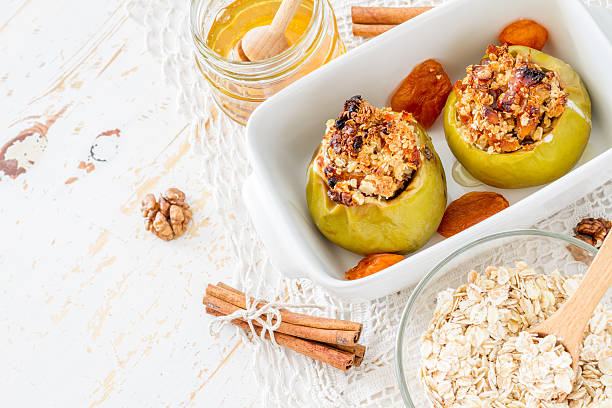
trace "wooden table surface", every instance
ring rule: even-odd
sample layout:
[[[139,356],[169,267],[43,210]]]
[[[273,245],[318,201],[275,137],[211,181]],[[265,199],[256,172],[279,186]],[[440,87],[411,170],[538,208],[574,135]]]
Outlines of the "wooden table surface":
[[[229,328],[220,338],[210,338],[201,298],[207,281],[230,280],[231,272],[225,265],[228,256],[214,240],[223,231],[206,216],[211,213],[206,185],[201,182],[202,161],[190,151],[187,120],[176,112],[175,90],[163,82],[160,63],[145,50],[145,30],[129,17],[123,0],[89,1],[69,0],[5,0],[0,3],[0,117],[5,129],[0,137],[1,250],[0,341],[0,406],[45,407],[184,407],[259,407],[259,391],[246,365],[249,350]],[[139,211],[139,200],[148,192],[158,193],[173,185],[184,190],[194,211],[194,219],[184,238],[165,243],[145,230]],[[104,161],[93,160],[90,151],[105,143]]]

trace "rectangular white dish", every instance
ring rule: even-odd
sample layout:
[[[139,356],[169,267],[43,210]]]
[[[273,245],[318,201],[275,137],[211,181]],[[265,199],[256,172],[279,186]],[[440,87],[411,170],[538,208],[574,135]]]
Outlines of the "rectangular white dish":
[[[493,232],[530,226],[540,219],[557,211],[598,185],[598,176],[612,171],[612,77],[608,71],[612,63],[612,44],[579,0],[462,0],[448,3],[407,22],[336,59],[273,96],[256,110],[247,124],[247,148],[254,172],[244,185],[243,195],[248,209],[275,266],[287,275],[308,277],[345,299],[364,300],[382,296],[414,284],[433,266],[465,243]],[[501,190],[484,185],[468,189],[455,182],[451,174],[455,160],[446,143],[440,117],[428,131],[445,168],[450,202],[471,190],[501,192],[511,204],[508,209],[448,239],[434,235],[427,245],[400,263],[368,277],[353,281],[344,281],[344,272],[358,262],[361,257],[336,246],[323,237],[311,221],[305,198],[306,168],[324,133],[326,120],[337,117],[346,99],[359,93],[374,106],[388,106],[391,93],[416,64],[430,58],[439,60],[453,81],[463,77],[467,65],[479,60],[488,44],[497,42],[497,35],[504,26],[520,18],[532,18],[549,29],[549,40],[543,51],[568,62],[581,76],[589,91],[592,103],[592,129],[590,141],[580,162],[570,173],[548,185],[518,190]]]

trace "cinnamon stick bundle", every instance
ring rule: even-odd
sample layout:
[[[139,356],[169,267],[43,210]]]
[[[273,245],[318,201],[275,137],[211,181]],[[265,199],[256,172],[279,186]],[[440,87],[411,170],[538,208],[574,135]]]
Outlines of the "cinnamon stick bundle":
[[[282,322],[290,323],[297,325],[323,329],[333,329],[351,331],[358,332],[357,341],[362,329],[362,324],[349,321],[325,318],[297,313],[285,310],[280,310]],[[209,284],[206,290],[206,294],[217,298],[243,309],[246,309],[246,296],[241,292],[229,287],[222,283],[215,285]],[[258,309],[264,306],[265,302],[257,305]]]
[[[278,344],[343,370],[360,365],[366,350],[364,346],[357,344],[362,328],[362,324],[343,320],[325,318],[296,313],[286,310],[280,310],[281,322],[279,326],[273,333]],[[208,313],[215,316],[229,315],[237,311],[246,309],[246,298],[245,294],[221,282],[216,285],[208,284],[203,302]],[[233,319],[231,323],[247,331],[251,330],[248,324],[244,319]],[[262,329],[260,324],[253,320],[254,329],[259,336]],[[256,305],[257,310],[264,306],[267,302],[261,302]],[[270,338],[269,333],[266,333],[266,338]]]
[[[378,35],[433,8],[434,7],[369,7],[351,6],[351,12],[353,27],[353,34],[356,36],[362,36],[369,37]]]
[[[352,346],[355,345],[359,337],[359,332],[355,331],[330,329],[324,329],[297,325],[285,322],[281,316],[281,322],[276,331],[282,333],[306,339],[327,343]],[[207,294],[204,298],[204,305],[225,315],[231,314],[243,308],[234,305],[216,297],[210,293],[207,288]],[[257,322],[253,320],[253,324],[261,328],[261,325]]]
[[[302,339],[281,333],[274,333],[276,342],[280,345],[319,361],[323,362],[341,370],[345,371],[355,365],[355,355],[349,352],[337,349],[327,345]],[[249,324],[239,319],[235,319],[230,322],[240,328],[246,331],[250,331]],[[207,306],[206,310],[209,315],[222,316],[223,314]],[[261,328],[255,327],[256,334],[261,335]],[[266,332],[265,338],[270,340],[270,334]]]

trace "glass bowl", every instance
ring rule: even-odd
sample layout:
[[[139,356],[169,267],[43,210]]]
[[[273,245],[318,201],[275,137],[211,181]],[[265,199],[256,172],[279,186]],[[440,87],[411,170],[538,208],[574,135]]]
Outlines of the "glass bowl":
[[[410,297],[402,315],[396,344],[395,357],[396,375],[405,406],[411,408],[424,408],[432,406],[421,385],[418,376],[420,364],[420,350],[421,338],[433,316],[437,294],[445,289],[458,287],[466,282],[468,272],[474,270],[483,273],[487,266],[514,266],[514,261],[523,261],[540,273],[548,274],[557,269],[563,275],[585,274],[596,253],[597,249],[575,238],[565,235],[551,232],[535,230],[516,230],[490,235],[472,242],[452,253],[431,270],[419,283]],[[604,301],[609,303],[612,298],[612,288],[607,293]]]

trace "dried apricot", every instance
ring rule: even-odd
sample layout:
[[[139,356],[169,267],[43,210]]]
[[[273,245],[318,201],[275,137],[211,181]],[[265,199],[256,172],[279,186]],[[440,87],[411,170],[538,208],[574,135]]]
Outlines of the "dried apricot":
[[[540,50],[544,47],[548,37],[548,32],[543,26],[532,20],[525,19],[515,21],[504,28],[498,37],[501,44],[516,45],[521,45]]]
[[[347,280],[355,280],[375,273],[403,260],[405,258],[401,255],[389,253],[382,253],[380,254],[371,254],[362,259],[357,265],[346,272],[345,276]]]
[[[447,238],[460,232],[497,213],[508,207],[509,203],[502,195],[492,192],[469,192],[458,199],[450,203],[445,212],[438,228],[438,233]]]
[[[417,65],[407,77],[402,82],[391,97],[391,107],[395,112],[406,111],[412,113],[417,120],[426,128],[429,128],[435,121],[443,109],[449,94],[452,89],[452,85],[448,76],[439,62],[433,59],[429,59]]]

